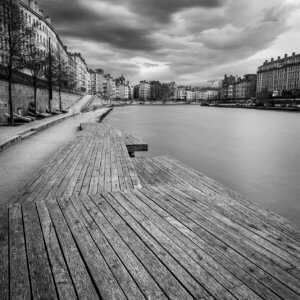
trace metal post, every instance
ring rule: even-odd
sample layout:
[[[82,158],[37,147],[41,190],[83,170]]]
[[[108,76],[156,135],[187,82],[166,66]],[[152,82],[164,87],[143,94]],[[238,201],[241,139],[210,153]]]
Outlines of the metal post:
[[[49,96],[49,100],[48,104],[49,108],[49,111],[51,111],[51,104],[53,96],[52,89],[52,60],[51,45],[51,41],[49,36],[48,51],[48,61],[49,59],[48,74],[49,78],[48,80]]]

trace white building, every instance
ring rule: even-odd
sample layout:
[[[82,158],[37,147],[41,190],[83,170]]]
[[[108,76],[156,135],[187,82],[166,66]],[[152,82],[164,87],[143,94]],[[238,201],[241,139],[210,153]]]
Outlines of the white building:
[[[291,57],[286,54],[283,58],[279,57],[276,59],[272,58],[271,61],[266,60],[263,65],[258,68],[257,77],[257,92],[259,93],[263,91],[266,91],[274,94],[281,95],[285,92],[291,91],[300,90],[300,54],[292,53]]]
[[[176,97],[177,100],[184,101],[186,100],[187,93],[185,92],[187,92],[185,87],[178,87],[176,93],[177,94]]]
[[[91,85],[91,81],[90,74],[88,71],[88,68],[86,63],[80,53],[74,52],[76,53],[69,53],[70,56],[73,57],[73,58],[76,63],[76,90],[80,91],[81,92],[88,93],[89,85]]]

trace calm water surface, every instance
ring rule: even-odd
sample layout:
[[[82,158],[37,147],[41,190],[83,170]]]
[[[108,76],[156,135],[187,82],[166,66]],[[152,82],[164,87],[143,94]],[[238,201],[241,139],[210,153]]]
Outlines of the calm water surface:
[[[118,128],[125,130],[142,139],[149,144],[149,152],[141,155],[155,156],[168,154],[242,194],[244,198],[255,202],[275,212],[300,225],[300,114],[296,113],[203,107],[197,106],[130,106],[115,109],[105,121]]]

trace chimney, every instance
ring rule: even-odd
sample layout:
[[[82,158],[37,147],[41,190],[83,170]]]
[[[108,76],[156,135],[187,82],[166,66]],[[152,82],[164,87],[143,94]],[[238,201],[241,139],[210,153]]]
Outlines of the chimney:
[[[274,60],[274,58],[271,58],[271,62],[275,61]]]
[[[293,51],[292,56],[295,56],[295,52],[294,53]]]
[[[284,58],[287,58],[288,56],[288,54],[286,54],[285,53]]]
[[[280,58],[282,57],[278,56],[278,60],[282,59]]]

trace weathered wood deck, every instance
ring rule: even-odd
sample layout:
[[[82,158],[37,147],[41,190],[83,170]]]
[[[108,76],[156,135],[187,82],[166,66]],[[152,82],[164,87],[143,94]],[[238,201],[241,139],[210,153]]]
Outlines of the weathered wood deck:
[[[82,124],[83,130],[74,141],[61,149],[24,189],[23,193],[11,207],[0,207],[0,299],[30,298],[55,299],[230,299],[300,299],[300,234],[297,228],[281,217],[244,200],[236,193],[198,172],[169,157],[143,158],[130,159],[124,137],[120,131],[106,126]]]

